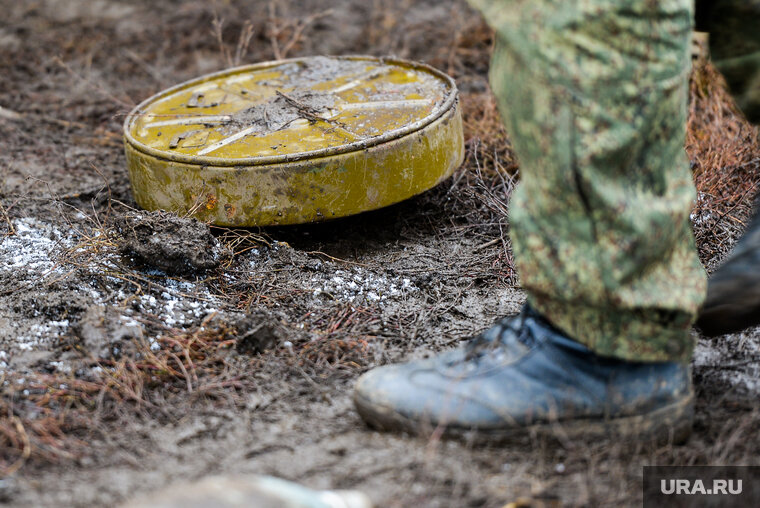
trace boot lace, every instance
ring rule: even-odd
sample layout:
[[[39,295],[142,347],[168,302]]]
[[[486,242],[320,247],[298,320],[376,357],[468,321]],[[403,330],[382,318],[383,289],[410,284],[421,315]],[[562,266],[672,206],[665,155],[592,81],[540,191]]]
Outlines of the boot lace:
[[[507,353],[515,351],[519,343],[524,346],[533,347],[537,340],[531,328],[525,325],[525,319],[530,316],[530,309],[524,308],[518,315],[504,318],[497,322],[494,326],[475,337],[465,345],[465,361],[478,361],[486,356],[494,356],[500,353]],[[520,351],[524,347],[519,347]]]

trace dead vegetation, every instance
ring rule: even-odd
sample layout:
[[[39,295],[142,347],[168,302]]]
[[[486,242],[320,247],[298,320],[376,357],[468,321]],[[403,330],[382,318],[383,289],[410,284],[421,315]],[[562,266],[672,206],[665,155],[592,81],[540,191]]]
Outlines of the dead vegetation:
[[[723,78],[705,57],[695,59],[690,86],[691,96],[686,146],[691,162],[698,194],[692,217],[697,244],[702,262],[709,269],[713,269],[739,237],[746,226],[750,215],[753,200],[760,189],[760,139],[757,128],[748,123],[739,110],[727,89]]]
[[[0,77],[0,104],[20,110],[17,117],[0,119],[0,132],[10,139],[8,152],[0,160],[5,173],[0,191],[0,224],[6,237],[15,236],[18,218],[40,217],[71,233],[75,238],[44,277],[19,281],[0,278],[0,292],[6,305],[40,300],[33,309],[20,307],[11,317],[38,322],[71,320],[71,326],[50,340],[51,356],[72,369],[52,368],[49,359],[3,372],[0,387],[0,476],[51,475],[97,454],[130,447],[139,458],[150,454],[138,437],[151,422],[175,426],[191,413],[243,414],[255,407],[257,418],[270,424],[307,419],[308,427],[263,440],[251,458],[339,431],[357,433],[379,462],[330,470],[335,483],[353,487],[380,477],[377,489],[398,506],[433,500],[443,507],[453,499],[476,506],[506,502],[504,487],[480,483],[504,474],[509,463],[516,485],[536,498],[557,496],[571,504],[603,505],[635,499],[639,464],[753,463],[757,456],[758,409],[747,396],[714,380],[715,367],[697,368],[699,417],[690,446],[629,451],[610,442],[560,449],[536,442],[530,450],[482,450],[400,437],[390,452],[350,416],[330,414],[327,408],[345,407],[351,381],[366,367],[450,346],[519,304],[520,295],[505,303],[501,297],[517,285],[508,237],[507,203],[520,171],[485,80],[493,36],[481,19],[458,2],[417,6],[402,0],[377,0],[355,12],[310,2],[273,2],[259,6],[188,2],[180,8],[158,7],[155,17],[184,29],[165,33],[158,28],[122,26],[134,12],[99,20],[104,29],[80,16],[40,35],[37,48],[16,47],[0,64],[14,71]],[[116,226],[134,214],[118,142],[120,122],[128,106],[164,86],[228,65],[305,53],[383,53],[424,60],[452,74],[460,85],[467,151],[464,167],[440,187],[399,206],[330,224],[261,231],[211,228],[214,239],[230,254],[170,276],[118,253],[126,235]],[[700,196],[692,215],[701,259],[713,267],[740,235],[760,179],[760,150],[755,129],[744,121],[710,63],[699,61],[693,73],[687,146]],[[177,301],[214,304],[207,313],[173,324],[145,301],[165,294]],[[79,327],[94,306],[108,309],[92,331],[97,346],[90,346]],[[14,13],[19,23],[56,25],[30,6]],[[101,52],[107,33],[130,48],[125,59]],[[443,466],[448,453],[472,463],[470,472],[450,471]],[[73,295],[70,302],[45,304],[42,296],[51,290]],[[130,318],[131,337],[103,323]],[[93,288],[105,297],[94,302],[78,294],[78,287]],[[40,84],[48,78],[68,87],[66,94]],[[411,486],[422,482],[430,497],[413,493]],[[419,462],[409,458],[417,447],[423,451]],[[390,286],[410,286],[393,297]],[[46,63],[35,58],[33,50],[47,55]],[[166,36],[163,48],[149,42]],[[70,35],[72,26],[81,30],[79,39]],[[333,280],[353,281],[359,290]],[[161,458],[147,467],[163,468]]]

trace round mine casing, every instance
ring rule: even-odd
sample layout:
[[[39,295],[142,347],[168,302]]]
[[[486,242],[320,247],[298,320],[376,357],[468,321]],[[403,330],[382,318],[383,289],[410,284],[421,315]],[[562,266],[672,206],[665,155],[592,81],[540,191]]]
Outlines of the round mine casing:
[[[235,68],[180,84],[144,101],[129,114],[124,125],[126,158],[135,201],[148,210],[164,209],[226,226],[255,226],[306,223],[351,215],[396,203],[431,188],[451,174],[462,163],[464,152],[462,125],[456,86],[451,78],[427,66],[402,60],[367,57],[313,57],[271,62]]]

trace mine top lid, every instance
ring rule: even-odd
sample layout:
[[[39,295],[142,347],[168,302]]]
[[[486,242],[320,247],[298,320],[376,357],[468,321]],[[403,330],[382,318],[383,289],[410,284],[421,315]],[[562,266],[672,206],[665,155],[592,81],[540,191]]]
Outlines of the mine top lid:
[[[189,163],[226,166],[271,164],[333,155],[362,149],[400,137],[423,128],[441,116],[456,103],[456,86],[450,77],[426,65],[399,60],[368,57],[328,57],[321,56],[271,62],[236,68],[210,75],[175,86],[147,100],[135,108],[125,120],[126,141],[139,150],[163,159]]]

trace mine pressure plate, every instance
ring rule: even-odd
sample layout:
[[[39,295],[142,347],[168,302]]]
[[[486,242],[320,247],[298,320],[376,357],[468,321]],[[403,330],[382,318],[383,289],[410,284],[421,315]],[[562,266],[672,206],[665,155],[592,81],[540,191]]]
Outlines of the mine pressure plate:
[[[175,86],[143,102],[128,115],[124,127],[127,163],[135,199],[140,206],[150,210],[163,209],[193,216],[219,225],[244,226],[305,223],[341,217],[390,205],[429,189],[451,174],[462,162],[464,152],[461,115],[459,111],[456,86],[451,78],[428,66],[401,60],[366,57],[311,57],[252,65],[216,73]]]

